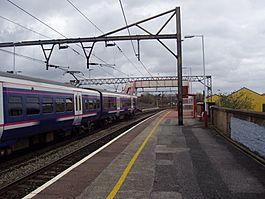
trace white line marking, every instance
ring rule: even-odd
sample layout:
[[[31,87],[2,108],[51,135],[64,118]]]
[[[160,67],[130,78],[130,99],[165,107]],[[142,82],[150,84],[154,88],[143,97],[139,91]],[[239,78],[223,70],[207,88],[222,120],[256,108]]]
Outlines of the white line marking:
[[[17,124],[4,126],[4,130],[9,130],[19,128],[27,127],[34,126],[39,124],[39,122],[29,122],[27,123]]]
[[[58,118],[57,121],[60,122],[61,121],[72,120],[76,117],[72,116],[68,116],[70,117],[66,117]]]
[[[30,193],[21,199],[30,199],[32,198],[45,189],[55,182],[68,173],[95,155],[104,149],[117,140],[135,128],[141,124],[152,118],[161,113],[161,112],[158,113],[146,119],[134,126],[129,129],[120,135],[109,142],[98,149],[76,163],[56,176],[55,177],[44,184]]]
[[[115,113],[120,111],[118,110],[111,110],[113,111],[108,111],[108,113]]]
[[[57,119],[58,122],[63,121],[69,120],[73,120],[76,116],[65,116],[67,117],[62,117]],[[88,117],[95,116],[98,114],[96,113],[92,113],[88,114],[83,114],[78,117],[80,117],[85,118],[83,117]]]
[[[96,116],[98,114],[96,113],[91,113],[89,114],[83,114],[82,117],[87,117]]]

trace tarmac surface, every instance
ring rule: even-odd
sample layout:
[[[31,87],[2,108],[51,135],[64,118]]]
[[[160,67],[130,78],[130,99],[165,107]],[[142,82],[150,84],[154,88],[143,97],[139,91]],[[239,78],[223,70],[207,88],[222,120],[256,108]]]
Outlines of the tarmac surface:
[[[123,199],[136,198],[142,199],[146,198],[157,199],[186,199],[194,198],[198,199],[219,198],[247,199],[252,198],[265,198],[265,167],[261,165],[237,149],[221,137],[213,130],[204,128],[203,123],[192,119],[184,119],[184,126],[177,126],[177,114],[174,110],[165,116],[165,112],[140,125],[103,150],[39,193],[33,198],[73,198],[84,199],[119,198]]]

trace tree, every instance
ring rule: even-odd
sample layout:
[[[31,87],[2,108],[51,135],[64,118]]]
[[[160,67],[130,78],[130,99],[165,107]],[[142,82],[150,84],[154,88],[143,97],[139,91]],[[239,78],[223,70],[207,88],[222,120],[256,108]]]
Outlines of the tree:
[[[141,107],[149,108],[150,107],[154,107],[155,105],[156,99],[155,101],[155,96],[147,92],[147,93],[142,94],[138,99],[138,106]]]
[[[199,101],[203,102],[204,101],[204,97],[202,93],[196,93],[196,100]]]
[[[249,96],[244,93],[233,93],[229,95],[220,94],[219,106],[224,107],[234,109],[242,109],[249,110],[253,109],[253,99],[249,97]]]

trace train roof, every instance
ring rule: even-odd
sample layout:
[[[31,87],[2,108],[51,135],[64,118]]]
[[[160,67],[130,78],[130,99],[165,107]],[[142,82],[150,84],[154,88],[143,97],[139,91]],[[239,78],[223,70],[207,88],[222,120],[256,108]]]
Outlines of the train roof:
[[[95,90],[96,90],[102,93],[103,94],[108,95],[119,96],[134,97],[138,97],[136,95],[132,95],[128,94],[115,91],[111,91],[104,89],[94,89]],[[84,87],[84,88],[80,87],[83,89],[87,89]],[[91,88],[92,90],[93,90],[93,88]],[[89,87],[88,89],[90,89]]]
[[[35,82],[48,84],[62,86],[70,88],[81,89],[89,91],[94,91],[103,93],[116,96],[120,95],[121,96],[129,96],[128,94],[115,92],[101,89],[87,88],[79,88],[73,85],[59,82],[37,78],[21,75],[5,72],[1,72],[0,70],[0,77],[4,77],[8,78],[24,80],[29,81]],[[0,80],[1,82],[1,78]]]
[[[117,96],[130,97],[137,97],[135,95],[125,94],[127,93],[122,93],[111,91],[104,90],[100,90],[101,93],[103,93],[103,95]]]
[[[38,78],[37,78],[21,75],[5,72],[1,72],[0,70],[0,76],[9,78],[25,80],[36,82],[43,83],[51,84],[56,85],[65,86],[67,87],[78,88],[70,84],[63,83],[50,80],[46,80]]]
[[[13,80],[11,81],[14,81],[14,83],[17,83],[17,80],[25,81],[34,82],[34,86],[36,86],[35,84],[41,83],[46,84],[52,86],[51,88],[54,89],[54,88],[57,89],[53,86],[60,86],[60,89],[64,89],[62,88],[69,90],[70,88],[70,90],[83,91],[95,92],[99,93],[100,92],[95,89],[91,89],[89,88],[85,89],[79,88],[73,85],[59,82],[54,81],[50,80],[45,80],[43,79],[26,76],[15,74],[5,72],[1,72],[0,70],[0,81],[6,82],[4,81],[10,81],[9,78]],[[5,79],[6,78],[8,79]]]

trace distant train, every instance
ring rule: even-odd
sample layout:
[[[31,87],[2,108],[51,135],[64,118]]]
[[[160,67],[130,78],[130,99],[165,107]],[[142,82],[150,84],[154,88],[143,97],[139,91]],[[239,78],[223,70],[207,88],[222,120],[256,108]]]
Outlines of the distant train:
[[[114,92],[102,91],[94,89],[83,89],[61,83],[34,78],[18,75],[0,72],[0,154],[4,155],[31,145],[40,143],[53,141],[56,136],[72,132],[80,131],[80,129],[90,129],[99,124],[103,125],[112,121],[120,119],[134,114],[136,110],[137,96],[128,95]]]

